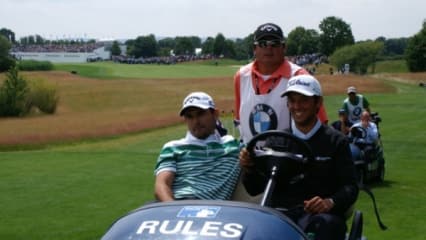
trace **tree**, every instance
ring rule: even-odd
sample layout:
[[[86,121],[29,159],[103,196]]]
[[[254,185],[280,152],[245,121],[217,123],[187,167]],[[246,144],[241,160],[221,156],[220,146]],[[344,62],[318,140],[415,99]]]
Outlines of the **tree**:
[[[176,44],[175,42],[175,38],[167,37],[168,38],[164,38],[158,41],[158,44],[159,48],[167,48],[172,49],[174,48]]]
[[[190,55],[195,53],[195,48],[193,45],[193,43],[191,37],[176,37],[175,40],[176,44],[174,49],[174,53],[177,55]]]
[[[28,37],[28,44],[35,44],[35,37],[31,35],[29,36]]]
[[[374,74],[374,65],[378,57],[383,50],[383,42],[375,41],[370,40],[352,45],[350,45],[337,49],[329,58],[330,62],[338,68],[342,68],[345,64],[349,64],[351,72],[362,74],[367,73],[368,67],[372,66],[372,71]]]
[[[316,30],[312,29],[307,29],[306,38],[304,41],[304,49],[305,53],[318,53],[319,51],[320,40],[320,36],[318,32]]]
[[[417,72],[426,71],[426,19],[423,23],[423,27],[422,28],[419,32],[409,39],[405,53],[405,57],[408,67],[411,72]]]
[[[217,56],[223,55],[225,47],[225,38],[223,34],[219,33],[215,38],[213,48],[213,53],[216,57]]]
[[[235,44],[234,41],[230,40],[231,39],[226,39],[224,44],[224,48],[223,53],[224,57],[229,58],[235,58],[236,54],[235,48]]]
[[[201,41],[200,37],[196,36],[192,36],[190,37],[193,47],[196,48],[200,48],[201,46]]]
[[[113,56],[117,56],[121,55],[121,49],[120,49],[118,41],[113,41],[111,48],[111,55]]]
[[[384,55],[390,56],[395,55],[403,55],[408,43],[408,38],[394,38],[392,39],[387,39],[384,43]]]
[[[168,38],[164,38],[158,41],[159,53],[160,56],[170,56],[171,52],[175,47],[176,43],[175,42],[175,38],[167,37]]]
[[[41,36],[37,34],[36,36],[35,34],[35,43],[40,45],[45,43],[45,41]]]
[[[331,55],[335,50],[341,47],[354,44],[354,37],[353,37],[350,25],[349,25],[341,19],[333,16],[327,17],[321,21],[319,27],[321,31],[320,36],[320,48],[322,53],[327,55]]]
[[[0,29],[0,35],[2,35],[3,36],[13,44],[16,43],[15,37],[15,33],[12,31],[8,29],[4,28]]]
[[[9,40],[7,39],[2,35],[0,35],[0,72],[3,72],[8,70],[15,65],[15,63],[14,59],[10,56],[9,52],[11,48],[11,44]]]
[[[404,56],[404,52],[407,46],[408,40],[409,39],[405,37],[399,38],[386,39],[385,37],[381,36],[377,38],[376,37],[375,41],[384,43],[383,57],[382,55],[380,59],[382,60],[403,59]]]
[[[249,35],[249,36],[243,39],[236,39],[234,46],[235,46],[235,54],[236,52],[235,58],[238,60],[249,60],[253,58],[253,35]]]
[[[202,43],[202,53],[205,54],[213,54],[214,44],[215,40],[213,39],[215,38],[209,37]]]
[[[47,41],[39,35],[38,34],[36,35],[31,35],[23,37],[20,38],[20,43],[24,45],[33,44],[38,44],[40,45],[46,43]],[[68,40],[59,40],[59,41],[55,43],[60,44],[67,44],[71,42]]]
[[[307,30],[302,27],[297,27],[289,33],[286,43],[287,47],[287,55],[300,55],[304,54],[315,53],[319,51],[318,47],[319,43],[319,35],[317,31],[312,29]]]
[[[129,56],[134,56],[133,51],[134,53],[134,48],[135,40],[133,39],[129,39],[125,41],[126,49],[126,55]]]
[[[144,57],[151,57],[158,56],[157,49],[158,51],[158,45],[154,35],[152,34],[151,34],[147,36],[141,36],[137,37],[133,44],[132,53],[132,54],[135,58]]]

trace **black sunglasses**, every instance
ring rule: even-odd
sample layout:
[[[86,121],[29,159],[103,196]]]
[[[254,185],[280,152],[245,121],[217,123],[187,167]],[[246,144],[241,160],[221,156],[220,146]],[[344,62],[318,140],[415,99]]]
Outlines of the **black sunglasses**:
[[[270,46],[274,48],[282,46],[284,43],[283,41],[279,40],[261,40],[259,41],[255,41],[254,44],[256,46],[258,46],[262,48],[266,48],[266,47]]]

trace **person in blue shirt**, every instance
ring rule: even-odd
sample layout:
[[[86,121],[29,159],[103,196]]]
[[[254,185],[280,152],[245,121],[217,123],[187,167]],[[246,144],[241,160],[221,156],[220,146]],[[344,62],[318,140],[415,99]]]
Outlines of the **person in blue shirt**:
[[[352,125],[351,130],[349,137],[353,139],[353,143],[350,144],[353,159],[361,159],[363,154],[367,161],[371,160],[373,159],[369,159],[369,154],[364,154],[367,152],[371,152],[376,146],[378,144],[379,136],[377,125],[371,121],[370,113],[367,110],[361,113],[360,121]],[[364,129],[365,136],[354,136],[352,129],[356,129],[358,128]]]

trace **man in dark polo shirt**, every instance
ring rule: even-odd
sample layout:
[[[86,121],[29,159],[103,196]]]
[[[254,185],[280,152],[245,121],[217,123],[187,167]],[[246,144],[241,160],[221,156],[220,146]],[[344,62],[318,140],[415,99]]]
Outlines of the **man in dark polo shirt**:
[[[301,75],[290,78],[287,88],[281,95],[287,99],[287,106],[290,112],[292,120],[290,129],[284,130],[305,141],[310,147],[314,155],[314,161],[308,163],[304,178],[296,182],[278,182],[272,196],[272,206],[276,208],[283,208],[288,209],[285,213],[306,232],[314,233],[316,239],[343,240],[347,231],[345,214],[356,201],[359,191],[356,182],[355,171],[349,147],[348,139],[341,133],[324,124],[318,119],[317,114],[323,101],[320,83],[313,77],[308,75]],[[247,150],[243,149],[240,153],[240,164],[243,169],[243,183],[249,195],[256,195],[263,191],[268,179],[253,168],[254,164]]]

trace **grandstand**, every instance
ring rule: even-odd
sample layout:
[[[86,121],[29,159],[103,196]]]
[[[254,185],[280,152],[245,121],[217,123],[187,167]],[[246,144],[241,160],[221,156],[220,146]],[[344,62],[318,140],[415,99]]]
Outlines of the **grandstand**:
[[[26,60],[49,61],[55,63],[80,63],[97,61],[110,60],[111,58],[111,52],[107,50],[105,44],[98,43],[91,45],[80,45],[76,46],[72,45],[65,45],[61,46],[55,45],[36,45],[14,46],[11,50],[10,54],[17,59],[22,60]]]

